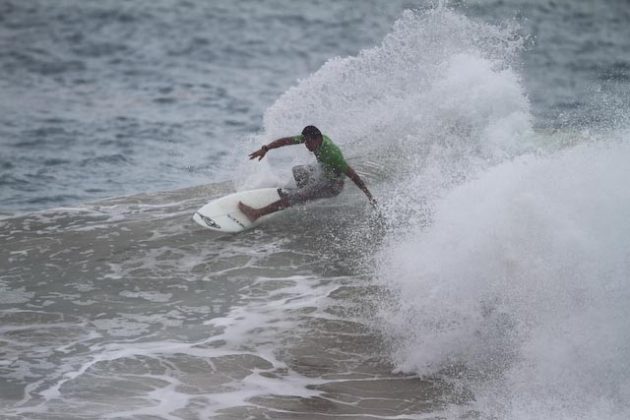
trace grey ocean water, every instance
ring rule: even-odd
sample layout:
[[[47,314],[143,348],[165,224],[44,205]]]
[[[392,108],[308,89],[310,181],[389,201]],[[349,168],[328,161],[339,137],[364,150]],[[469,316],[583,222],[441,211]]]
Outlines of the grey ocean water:
[[[473,1],[459,2],[385,1],[82,1],[1,1],[0,9],[0,419],[392,418],[625,419],[630,415],[630,337],[627,329],[630,269],[629,115],[630,107],[630,4],[626,1]],[[377,224],[361,192],[348,182],[341,197],[290,210],[253,231],[220,237],[192,223],[191,214],[209,200],[238,189],[290,184],[290,166],[310,159],[302,147],[276,151],[260,163],[247,161],[247,153],[277,137],[298,133],[305,124],[316,124],[336,141],[376,195],[387,223]]]

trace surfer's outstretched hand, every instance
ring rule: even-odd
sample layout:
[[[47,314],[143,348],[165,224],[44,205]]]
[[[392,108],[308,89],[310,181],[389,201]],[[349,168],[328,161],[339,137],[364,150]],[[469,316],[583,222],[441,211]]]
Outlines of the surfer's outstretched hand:
[[[261,148],[250,154],[249,155],[250,160],[257,158],[259,158],[258,160],[260,161],[265,155],[267,151],[266,149],[262,148]]]

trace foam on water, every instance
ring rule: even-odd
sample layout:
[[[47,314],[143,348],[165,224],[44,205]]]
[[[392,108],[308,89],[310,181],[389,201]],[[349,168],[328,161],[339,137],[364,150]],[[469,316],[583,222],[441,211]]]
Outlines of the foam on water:
[[[191,272],[189,264],[198,265],[179,254],[177,249],[162,249],[158,252],[139,253],[118,264],[110,264],[113,275],[104,274],[98,281],[101,292],[109,282],[121,283],[122,289],[114,298],[128,303],[113,315],[106,313],[76,317],[52,317],[42,310],[40,323],[23,324],[22,320],[35,315],[21,310],[3,315],[7,325],[0,331],[11,346],[8,356],[10,368],[7,379],[28,382],[22,399],[7,410],[9,414],[27,417],[58,414],[72,407],[74,411],[103,418],[113,418],[154,415],[163,418],[183,418],[216,416],[225,410],[248,406],[250,399],[271,393],[306,398],[320,394],[309,387],[322,382],[293,372],[279,356],[279,347],[287,346],[303,328],[304,317],[315,314],[330,292],[339,286],[335,283],[322,284],[318,277],[305,275],[279,276],[250,279],[250,275],[238,276],[237,271],[257,272],[256,266],[265,253],[263,249],[251,250],[251,260],[243,266],[230,261],[230,251],[215,258],[215,265],[225,265],[227,270],[208,273],[205,277],[214,277],[213,289],[222,288],[220,278],[228,281],[240,296],[233,303],[233,308],[222,315],[207,306],[184,306],[174,294],[185,293],[191,286],[183,284],[183,292],[158,293],[163,274],[175,275],[163,258],[165,252],[179,261],[183,272]],[[59,365],[45,358],[34,364],[30,359],[52,351],[66,362]],[[29,380],[37,369],[46,369],[47,375]],[[85,302],[87,314],[102,302]],[[65,293],[61,297],[75,301],[81,295]],[[194,318],[201,321],[197,327],[185,324]],[[47,336],[55,331],[63,332],[63,337]],[[141,308],[148,305],[155,309],[145,312]],[[150,283],[142,285],[142,278],[151,279]],[[232,256],[242,258],[244,253],[236,252]],[[22,290],[10,290],[14,295]],[[187,337],[184,329],[193,334]]]
[[[8,264],[7,277],[0,280],[0,287],[7,297],[0,304],[15,305],[1,314],[6,363],[0,364],[3,392],[2,407],[5,413],[19,419],[58,416],[68,412],[101,418],[156,416],[160,418],[243,418],[252,410],[262,416],[292,408],[290,402],[322,401],[319,396],[327,392],[315,387],[336,385],[318,378],[318,367],[326,364],[327,356],[312,352],[312,344],[295,352],[295,344],[310,339],[322,344],[324,351],[332,349],[334,364],[347,357],[333,349],[345,337],[356,338],[357,330],[339,327],[336,322],[351,322],[350,318],[332,310],[339,298],[330,298],[355,279],[337,272],[349,273],[338,261],[344,244],[328,243],[323,251],[319,248],[321,237],[312,226],[300,222],[297,212],[289,212],[278,227],[271,222],[266,230],[219,238],[196,226],[189,215],[209,197],[225,193],[221,185],[187,191],[114,199],[69,210],[58,209],[3,221],[5,246],[0,258]],[[341,208],[318,220],[339,234],[348,223],[338,213],[348,214]],[[310,338],[310,323],[316,323],[326,336]],[[335,371],[339,377],[354,375],[342,367]],[[313,270],[326,270],[328,280]],[[363,359],[354,355],[352,363],[363,363]],[[314,214],[306,214],[306,219],[317,221]],[[300,237],[293,234],[300,225]]]

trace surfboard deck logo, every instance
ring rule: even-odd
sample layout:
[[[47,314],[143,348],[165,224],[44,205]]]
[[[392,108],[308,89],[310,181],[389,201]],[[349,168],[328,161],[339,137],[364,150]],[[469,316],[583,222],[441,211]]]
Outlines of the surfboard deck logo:
[[[236,223],[244,229],[248,228],[247,227],[247,226],[243,224],[243,223],[233,216],[229,214],[227,216]]]

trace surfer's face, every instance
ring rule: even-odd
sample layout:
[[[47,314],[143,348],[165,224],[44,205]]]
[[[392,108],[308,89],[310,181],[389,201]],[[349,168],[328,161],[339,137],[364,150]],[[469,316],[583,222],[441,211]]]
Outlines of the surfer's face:
[[[308,150],[312,152],[316,150],[318,150],[317,149],[321,143],[321,137],[310,137],[305,139],[305,144]]]

